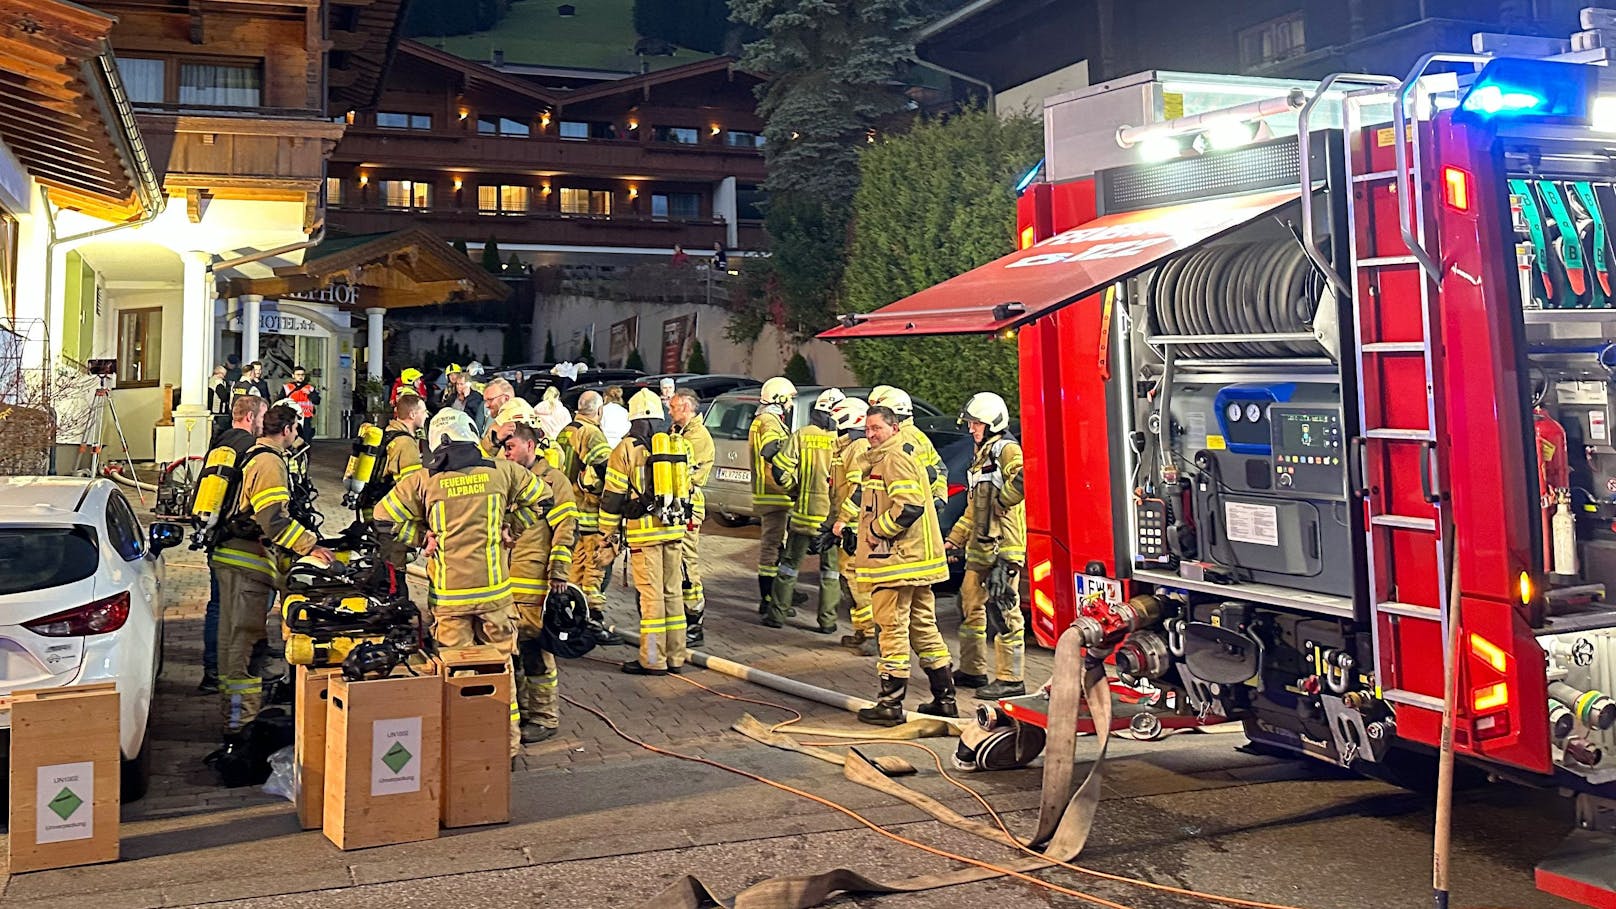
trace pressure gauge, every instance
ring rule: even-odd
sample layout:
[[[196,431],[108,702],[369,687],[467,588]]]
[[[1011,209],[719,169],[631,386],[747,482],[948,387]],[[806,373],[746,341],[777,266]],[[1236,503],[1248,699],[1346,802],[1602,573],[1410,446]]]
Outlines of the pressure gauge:
[[[1242,406],[1238,403],[1231,403],[1227,405],[1226,413],[1227,419],[1231,422],[1237,422],[1241,420]]]
[[[1260,405],[1256,403],[1251,403],[1246,406],[1245,413],[1246,419],[1251,422],[1257,422],[1261,419],[1262,413]]]

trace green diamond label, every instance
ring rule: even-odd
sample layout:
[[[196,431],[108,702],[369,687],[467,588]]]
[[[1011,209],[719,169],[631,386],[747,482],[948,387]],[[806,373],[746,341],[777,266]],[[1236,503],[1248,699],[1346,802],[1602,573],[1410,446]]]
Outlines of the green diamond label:
[[[413,756],[402,744],[395,742],[389,750],[383,755],[382,760],[386,766],[396,774],[410,761]]]
[[[395,795],[419,792],[422,788],[420,776],[423,761],[417,758],[426,753],[421,738],[422,718],[418,716],[374,721],[372,735],[371,796]]]
[[[44,844],[93,838],[94,832],[94,762],[77,762],[37,767],[35,794],[35,843]]]
[[[67,820],[84,802],[69,788],[64,788],[48,804],[49,808],[63,820]]]

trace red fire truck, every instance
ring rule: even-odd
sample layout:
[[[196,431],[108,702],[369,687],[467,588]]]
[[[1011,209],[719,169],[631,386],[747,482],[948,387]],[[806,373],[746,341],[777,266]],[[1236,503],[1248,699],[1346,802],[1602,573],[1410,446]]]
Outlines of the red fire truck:
[[[1185,714],[1241,721],[1251,741],[1367,770],[1437,746],[1444,706],[1445,641],[1454,641],[1458,682],[1454,737],[1457,754],[1502,776],[1577,792],[1582,830],[1538,871],[1539,887],[1592,906],[1616,906],[1616,701],[1616,612],[1605,595],[1616,574],[1616,94],[1601,96],[1604,50],[1534,59],[1489,55],[1489,36],[1477,36],[1478,54],[1430,54],[1405,78],[1342,74],[1316,83],[1149,72],[1046,101],[1046,159],[1020,190],[1018,251],[873,313],[847,316],[827,339],[920,334],[993,334],[1019,346],[1027,474],[1031,627],[1046,646],[1076,622],[1091,645],[1111,647],[1122,679],[1169,693]],[[1040,698],[1005,702],[1019,720],[1038,722]]]

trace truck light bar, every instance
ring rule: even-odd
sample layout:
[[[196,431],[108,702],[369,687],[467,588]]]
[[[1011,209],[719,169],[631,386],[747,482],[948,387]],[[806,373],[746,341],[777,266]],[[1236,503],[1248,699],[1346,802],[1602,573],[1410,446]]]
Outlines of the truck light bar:
[[[1301,108],[1308,95],[1303,89],[1293,88],[1284,96],[1258,100],[1212,111],[1181,117],[1155,124],[1119,127],[1115,139],[1121,148],[1130,148],[1154,139],[1166,138],[1226,126],[1230,123],[1259,120],[1292,112]]]

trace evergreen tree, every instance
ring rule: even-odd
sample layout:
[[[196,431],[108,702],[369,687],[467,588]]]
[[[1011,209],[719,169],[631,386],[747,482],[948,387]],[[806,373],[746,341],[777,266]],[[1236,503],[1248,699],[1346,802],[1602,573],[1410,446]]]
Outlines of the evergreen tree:
[[[626,359],[624,368],[629,369],[638,370],[644,373],[645,367],[645,363],[638,349],[636,348],[631,350]]]
[[[512,275],[519,275],[525,272],[525,266],[521,259],[513,252],[507,261],[504,268],[505,272]]]
[[[454,249],[464,256],[470,259],[470,255],[467,243],[462,237],[462,239],[458,239],[451,245]]]
[[[587,335],[583,341],[577,360],[592,367],[595,366],[594,354],[592,348],[592,341]]]
[[[783,372],[783,376],[788,379],[794,384],[800,386],[807,386],[815,384],[815,377],[811,366],[800,351],[789,360]]]
[[[557,362],[553,336],[551,332],[546,330],[545,344],[543,352],[543,362],[548,363],[553,363]]]
[[[502,258],[494,238],[490,236],[483,247],[481,261],[485,270],[491,273],[498,274],[502,272]]]
[[[707,374],[710,370],[701,341],[695,340],[685,366],[685,371],[697,375]]]

